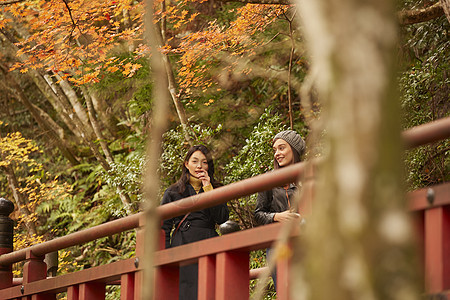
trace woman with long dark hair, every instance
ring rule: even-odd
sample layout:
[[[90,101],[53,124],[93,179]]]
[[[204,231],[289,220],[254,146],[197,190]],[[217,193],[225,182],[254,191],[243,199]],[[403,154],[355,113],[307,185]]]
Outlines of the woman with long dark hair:
[[[216,181],[214,177],[214,164],[209,150],[204,145],[196,145],[189,149],[182,165],[182,173],[178,181],[172,185],[165,191],[161,204],[164,204],[179,200],[196,194],[209,191],[222,185]],[[182,245],[217,236],[218,235],[215,229],[216,224],[221,224],[228,220],[229,212],[226,204],[222,204],[217,206],[193,212],[164,221],[162,227],[165,232],[165,246],[168,248]],[[198,287],[198,263],[180,267],[179,278],[179,299],[197,299]]]

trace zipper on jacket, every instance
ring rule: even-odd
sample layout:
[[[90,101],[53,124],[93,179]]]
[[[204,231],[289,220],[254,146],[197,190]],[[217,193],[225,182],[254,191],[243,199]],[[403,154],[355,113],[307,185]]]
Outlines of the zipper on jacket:
[[[291,206],[289,196],[287,191],[289,187],[289,185],[288,185],[284,187],[288,203],[289,208],[290,210]]]

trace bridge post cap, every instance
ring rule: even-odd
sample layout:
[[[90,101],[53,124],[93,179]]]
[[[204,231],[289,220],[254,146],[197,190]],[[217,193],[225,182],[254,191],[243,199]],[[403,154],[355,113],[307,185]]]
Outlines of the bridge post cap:
[[[0,215],[7,216],[9,216],[14,210],[14,205],[11,201],[4,198],[0,198]]]

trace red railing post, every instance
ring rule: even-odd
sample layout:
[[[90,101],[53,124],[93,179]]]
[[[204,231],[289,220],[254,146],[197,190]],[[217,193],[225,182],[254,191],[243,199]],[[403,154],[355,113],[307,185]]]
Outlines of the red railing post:
[[[208,256],[200,257],[198,267],[198,300],[204,300],[215,299],[216,272],[216,259],[214,255],[210,255]]]
[[[56,295],[52,294],[35,294],[37,295],[33,295],[30,297],[25,297],[32,300],[56,300]],[[22,300],[24,298],[23,296]]]
[[[104,283],[100,283],[91,282],[87,283],[83,283],[79,285],[79,300],[101,300],[105,299],[105,294],[106,292]]]
[[[8,217],[14,211],[14,206],[12,202],[4,198],[0,198],[0,255],[12,252],[13,248],[13,229],[14,225],[12,220]],[[12,270],[11,265],[0,266],[0,289],[3,289],[12,286],[13,278]]]
[[[45,279],[47,274],[47,267],[44,261],[44,256],[36,256],[30,251],[32,250],[27,250],[26,255],[26,262],[23,268],[23,283],[26,284],[35,281]]]
[[[154,300],[168,300],[173,299],[175,300],[179,298],[179,266],[161,266],[155,268],[154,289]],[[162,229],[159,231],[158,246],[158,250],[165,250],[165,233]]]
[[[134,277],[135,279],[134,273],[129,273],[121,276],[121,300],[132,300],[134,299],[135,287],[135,282]]]
[[[23,289],[26,294],[26,284],[36,281],[46,279],[47,275],[47,266],[44,260],[44,256],[35,256],[30,249],[26,253],[26,262],[23,269]],[[31,296],[31,300],[56,300],[56,294],[52,293],[47,294],[36,294]]]
[[[68,287],[67,292],[67,300],[79,300],[79,289],[78,285],[74,285],[76,286],[72,286]]]
[[[286,300],[290,299],[290,289],[289,291],[290,283],[290,272],[292,249],[292,245],[293,244],[290,243],[280,246],[283,247],[282,254],[278,254],[276,266],[277,270],[276,274],[277,278],[277,299],[282,300]]]
[[[226,252],[218,253],[216,257],[216,300],[226,300],[230,299],[239,300],[247,300],[249,296],[249,253],[245,251],[232,251]]]
[[[425,210],[424,231],[425,229],[425,270],[426,292],[431,294],[441,292],[450,289],[450,207],[448,206],[439,206],[431,208]]]
[[[179,266],[161,266],[156,268],[155,272],[154,287],[154,300],[174,300],[178,299],[179,295]]]
[[[138,227],[136,230],[136,246],[135,253],[136,251],[135,264],[137,270],[140,267],[140,259],[145,255],[144,250],[144,241],[145,235],[144,231],[145,219],[145,215],[140,215],[138,223]],[[141,299],[142,292],[143,274],[143,270],[138,270],[134,274],[134,299]]]

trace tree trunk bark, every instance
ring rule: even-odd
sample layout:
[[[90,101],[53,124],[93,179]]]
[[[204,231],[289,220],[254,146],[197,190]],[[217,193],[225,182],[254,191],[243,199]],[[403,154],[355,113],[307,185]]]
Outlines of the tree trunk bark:
[[[60,140],[64,141],[67,139],[69,139],[66,135],[63,128],[57,123],[42,109],[36,105],[32,103],[31,104],[33,107],[37,112],[42,119],[47,123],[49,128],[52,128],[55,133],[59,138]],[[71,148],[64,142],[69,149]],[[74,153],[74,150],[70,152]]]
[[[291,293],[294,299],[331,299],[335,300],[362,299],[419,299],[416,252],[413,246],[411,225],[405,206],[402,174],[399,111],[395,65],[397,36],[396,19],[392,0],[371,0],[367,1],[349,0],[340,1],[334,0],[298,0],[304,30],[313,65],[318,71],[317,89],[323,110],[321,116],[325,123],[325,138],[322,164],[318,168],[313,214],[307,221],[304,237],[294,250],[293,284]]]
[[[63,79],[58,75],[60,74],[55,74],[56,78],[57,79],[59,83],[58,85],[61,89],[66,97],[69,101],[72,107],[73,111],[74,111],[85,128],[91,128],[90,123],[86,109],[82,106],[76,93],[67,81]],[[89,135],[93,135],[93,130],[88,130]]]
[[[176,85],[174,76],[171,64],[168,57],[162,54],[162,57],[168,79],[168,89],[179,117],[180,122],[182,126],[185,138],[188,143],[192,146],[193,142],[189,135],[189,128],[188,123],[183,105],[180,100],[176,92]]]
[[[101,127],[97,119],[96,113],[93,106],[92,101],[92,100],[89,94],[85,93],[85,99],[89,118],[90,122],[97,139],[99,142],[107,161],[110,163],[113,162],[113,158],[109,149],[109,147],[104,137],[102,132]]]
[[[450,22],[450,0],[440,0],[440,3],[442,7],[448,21]]]
[[[184,132],[185,139],[192,147],[193,142],[189,134],[190,129],[189,128],[185,110],[183,105],[181,102],[177,93],[176,82],[174,75],[172,66],[169,59],[166,55],[161,53],[161,58],[163,63],[167,78],[167,87],[170,95],[175,107],[181,124]],[[156,25],[154,26],[158,30],[156,38],[157,38],[157,47],[160,47],[163,43],[164,38],[162,35],[161,29]]]
[[[63,99],[61,94],[50,76],[46,74],[40,74],[38,71],[34,70],[30,72],[30,76],[32,77],[34,82],[58,114],[58,115],[64,123],[69,129],[75,137],[75,144],[82,144],[82,136],[81,132],[77,129],[75,123],[72,121],[73,113],[72,111],[67,111],[64,105],[60,104]]]
[[[71,96],[75,106],[77,106],[78,114],[69,114],[70,119],[76,129],[84,142],[91,150],[97,160],[102,166],[106,170],[111,169],[108,163],[99,151],[97,146],[93,142],[95,136],[91,125],[87,116],[86,112],[84,108],[80,107],[78,99],[73,98],[75,95],[72,94]],[[66,112],[70,112],[76,108],[63,98],[66,97],[65,94],[59,92],[57,94],[61,96],[56,98],[56,99]],[[56,85],[53,87],[57,89],[61,88],[60,85]],[[71,93],[71,88],[65,91],[69,94]],[[83,122],[80,118],[79,117],[83,118]]]
[[[109,147],[105,140],[100,127],[97,120],[96,113],[93,106],[92,101],[88,93],[84,93],[90,121],[105,156],[108,163],[110,164],[114,162],[113,158],[109,149]],[[131,200],[125,192],[122,187],[118,186],[118,190],[119,196],[128,214],[131,214],[130,206],[131,204]]]
[[[118,126],[119,121],[114,114],[112,109],[108,103],[101,97],[98,97],[97,93],[91,89],[87,89],[91,97],[94,108],[98,115],[102,123],[108,131],[112,138],[118,139],[120,135],[119,132],[121,130],[126,130],[126,127],[122,125]]]

